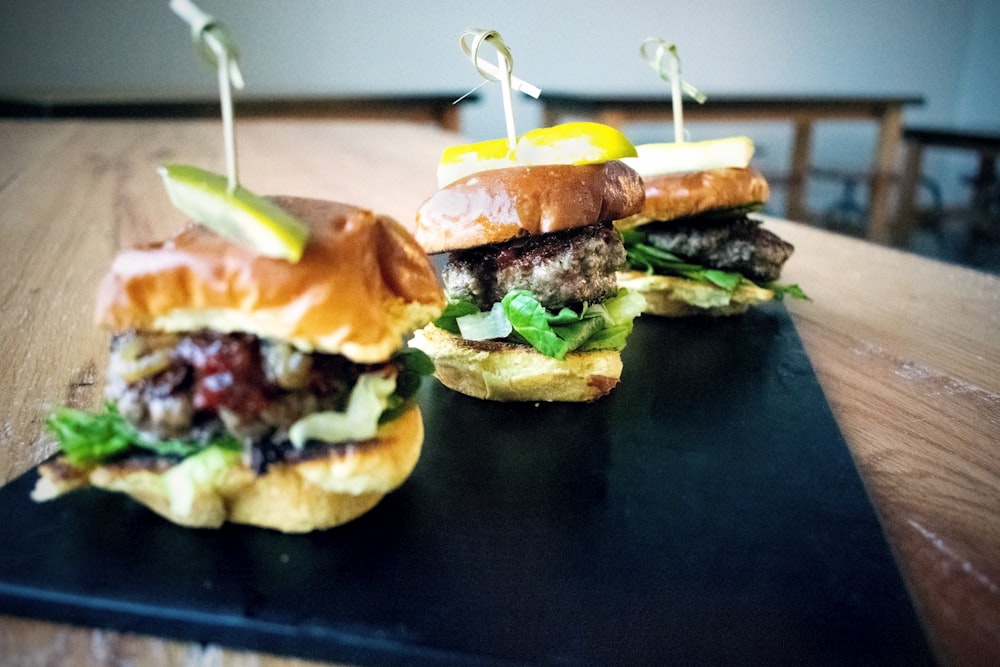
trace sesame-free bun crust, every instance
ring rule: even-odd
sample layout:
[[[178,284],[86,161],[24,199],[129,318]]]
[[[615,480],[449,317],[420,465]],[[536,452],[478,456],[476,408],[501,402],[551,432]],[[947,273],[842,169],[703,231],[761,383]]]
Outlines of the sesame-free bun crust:
[[[745,281],[733,293],[706,282],[675,276],[652,274],[636,271],[621,271],[617,273],[618,285],[638,292],[645,298],[644,313],[668,317],[683,317],[699,315],[721,316],[741,314],[747,311],[750,306],[772,300],[774,292]]]
[[[37,501],[46,501],[87,486],[126,494],[172,522],[187,527],[216,528],[227,522],[252,525],[290,533],[301,533],[341,525],[369,511],[388,493],[399,487],[412,472],[420,455],[424,434],[422,417],[418,406],[413,406],[394,420],[380,427],[376,438],[331,449],[323,454],[300,462],[271,464],[264,475],[257,475],[236,457],[232,464],[224,466],[211,475],[181,476],[182,483],[168,481],[171,468],[137,466],[127,463],[103,465],[87,469],[76,469],[57,459],[39,466],[39,479],[31,497]],[[189,460],[176,465],[184,466]]]
[[[753,167],[728,167],[708,170],[659,175],[645,178],[645,199],[641,211],[634,215],[625,217],[614,224],[620,229],[628,229],[654,221],[667,221],[715,211],[763,205],[769,199],[769,186],[764,176]]]
[[[257,255],[200,225],[190,224],[167,242],[120,251],[98,289],[96,321],[114,330],[137,329],[172,331],[207,329],[223,332],[247,332],[258,336],[285,340],[304,350],[341,354],[359,363],[383,361],[403,345],[403,335],[435,318],[446,304],[432,263],[407,230],[391,218],[345,204],[316,199],[275,196],[274,201],[309,225],[311,235],[299,263]]]
[[[639,212],[644,196],[642,179],[635,170],[614,159],[605,163],[586,165],[548,165],[513,167],[483,171],[456,181],[437,191],[422,204],[416,215],[415,237],[427,252],[432,253],[464,249],[507,241],[519,236],[549,233],[622,218]]]
[[[609,393],[619,382],[623,367],[620,351],[604,350],[568,353],[563,361],[543,355],[530,346],[496,341],[469,341],[430,324],[415,332],[409,344],[427,353],[435,362],[435,377],[448,388],[476,398],[499,401],[539,401],[584,402],[595,400]]]

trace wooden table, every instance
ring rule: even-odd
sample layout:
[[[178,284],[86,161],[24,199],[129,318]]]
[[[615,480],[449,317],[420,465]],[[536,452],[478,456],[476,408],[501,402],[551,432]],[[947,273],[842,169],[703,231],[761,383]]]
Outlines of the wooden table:
[[[798,246],[783,278],[801,284],[814,300],[787,304],[889,538],[900,567],[944,665],[1000,664],[1000,373],[1000,279],[788,221],[769,219],[767,225]],[[0,274],[3,286],[0,301],[0,485],[11,480],[47,457],[53,449],[40,427],[47,406],[64,402],[89,409],[100,401],[108,335],[91,325],[93,291],[112,254],[119,246],[164,236],[183,219],[170,207],[154,167],[169,159],[208,166],[223,165],[221,131],[215,121],[0,121]],[[261,191],[338,199],[376,208],[409,223],[418,204],[436,188],[435,168],[441,149],[462,139],[429,125],[265,119],[236,124],[244,185]],[[0,618],[0,661],[4,664],[90,665],[141,664],[304,665],[303,661],[180,642],[9,617]]]
[[[683,110],[685,120],[725,122],[784,121],[793,124],[793,136],[788,179],[786,216],[790,219],[803,221],[807,220],[806,193],[812,157],[812,129],[815,122],[849,120],[872,121],[878,124],[878,135],[869,170],[868,239],[887,244],[891,238],[892,191],[901,139],[904,106],[923,104],[920,96],[795,96],[789,95],[759,96],[709,95],[704,105],[685,99]],[[672,117],[672,103],[669,96],[604,96],[545,92],[540,99],[543,106],[543,124],[551,125],[571,116],[584,116],[620,128],[628,123],[665,120]]]
[[[433,123],[447,130],[460,131],[461,107],[454,102],[462,96],[464,105],[478,100],[478,93],[444,92],[431,94],[413,94],[295,97],[239,97],[234,101],[236,118],[285,117],[337,119],[343,120],[362,119],[403,120]],[[72,94],[28,92],[0,97],[0,117],[15,118],[57,118],[150,119],[217,118],[221,115],[218,98],[200,99],[178,94],[147,97],[124,96],[118,93],[101,92]]]
[[[970,183],[972,191],[970,208],[997,206],[989,200],[991,190],[997,187],[996,159],[1000,154],[1000,128],[989,129],[975,128],[913,126],[904,128],[903,137],[906,148],[906,154],[900,194],[900,216],[892,242],[897,246],[906,247],[915,225],[917,210],[917,194],[923,174],[923,157],[926,150],[931,149],[972,152],[978,159],[978,171]]]

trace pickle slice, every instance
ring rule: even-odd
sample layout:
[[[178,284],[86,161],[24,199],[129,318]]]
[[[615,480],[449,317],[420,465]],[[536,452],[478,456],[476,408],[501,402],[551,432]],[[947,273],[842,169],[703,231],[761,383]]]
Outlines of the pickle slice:
[[[159,169],[170,199],[174,206],[193,219],[223,236],[248,248],[259,255],[298,262],[304,251],[310,233],[307,225],[268,199],[257,195],[239,185],[231,192],[226,177],[188,165],[169,165]]]
[[[740,136],[720,139],[692,142],[672,142],[641,144],[637,146],[638,157],[628,158],[622,160],[644,177],[664,174],[706,170],[727,167],[747,167],[754,152],[754,144],[748,137]]]

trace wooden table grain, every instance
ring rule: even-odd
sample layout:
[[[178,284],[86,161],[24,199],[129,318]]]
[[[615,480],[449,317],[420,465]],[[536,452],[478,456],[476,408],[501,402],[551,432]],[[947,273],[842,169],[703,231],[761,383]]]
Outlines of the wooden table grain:
[[[783,278],[801,284],[813,299],[787,305],[887,534],[904,577],[942,665],[1000,664],[1000,279],[861,240],[847,238],[785,220],[767,219],[767,225],[797,246]],[[161,238],[182,222],[182,216],[170,207],[155,168],[173,160],[223,170],[221,131],[214,121],[18,121],[0,121],[0,404],[0,484],[9,482],[54,451],[41,426],[48,407],[60,403],[94,408],[100,400],[108,334],[91,325],[93,292],[112,254],[123,245]],[[433,126],[404,123],[264,119],[237,123],[241,179],[246,186],[265,193],[326,197],[371,207],[409,224],[419,203],[435,189],[435,168],[441,149],[462,139]],[[287,667],[316,663],[276,656],[7,616],[0,618],[0,663],[7,665],[149,664]]]

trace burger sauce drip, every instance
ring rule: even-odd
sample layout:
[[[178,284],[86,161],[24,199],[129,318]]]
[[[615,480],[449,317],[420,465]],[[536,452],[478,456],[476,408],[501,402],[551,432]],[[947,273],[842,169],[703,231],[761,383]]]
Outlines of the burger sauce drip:
[[[235,336],[217,337],[189,337],[184,339],[175,350],[176,355],[190,365],[194,372],[193,407],[197,410],[217,411],[223,408],[237,414],[246,415],[256,414],[265,408],[269,401],[265,389],[268,385],[261,362],[259,346]]]

